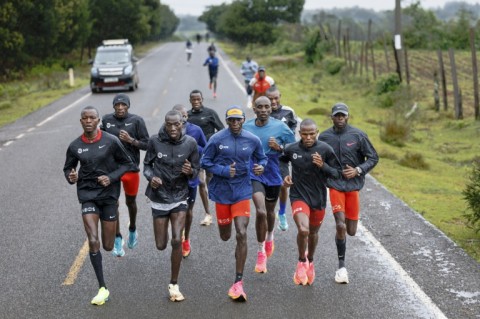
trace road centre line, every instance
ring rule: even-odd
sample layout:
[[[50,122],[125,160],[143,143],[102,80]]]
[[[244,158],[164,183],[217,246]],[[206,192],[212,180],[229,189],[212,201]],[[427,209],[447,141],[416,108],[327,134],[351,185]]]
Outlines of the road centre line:
[[[88,93],[74,102],[62,109],[36,125],[37,127],[41,127],[42,126],[56,117],[64,112],[68,110],[88,97],[92,95],[90,92]]]
[[[222,64],[225,68],[226,69],[228,74],[229,74],[234,81],[237,86],[239,87],[242,92],[246,89],[245,88],[235,75],[233,73],[226,63],[223,58],[219,53],[218,56]]]
[[[80,271],[88,253],[89,249],[88,244],[88,240],[85,240],[85,241],[79,252],[66,277],[62,284],[63,285],[73,285]]]

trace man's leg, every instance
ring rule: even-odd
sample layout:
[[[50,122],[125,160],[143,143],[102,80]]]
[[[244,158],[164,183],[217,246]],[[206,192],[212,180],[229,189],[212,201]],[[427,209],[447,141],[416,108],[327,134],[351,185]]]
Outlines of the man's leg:
[[[265,204],[265,196],[263,192],[255,188],[257,186],[261,186],[261,184],[257,182],[253,182],[254,192],[252,197],[256,210],[255,226],[258,245],[257,260],[255,268],[255,271],[259,273],[266,273],[267,271],[266,265],[267,261],[267,257],[265,249],[265,241],[268,229],[267,216]]]
[[[295,272],[293,278],[295,284],[300,285],[306,285],[308,282],[307,272],[308,268],[308,263],[306,253],[308,243],[309,231],[309,212],[306,205],[300,202],[295,202],[292,206],[292,211],[296,212],[293,217],[294,220],[297,227],[297,242],[298,252],[299,256]],[[296,209],[298,208],[296,207],[304,209],[302,210]],[[297,205],[294,210],[294,205]]]
[[[112,251],[112,255],[118,257],[122,257],[126,254],[123,248],[124,241],[120,230],[120,217],[119,204],[117,201],[117,208],[116,213],[117,219],[115,223],[115,233],[114,246]]]
[[[171,284],[176,285],[178,279],[182,257],[181,242],[181,233],[185,226],[186,207],[182,206],[181,210],[170,214],[171,230],[172,234],[171,245],[172,249],[171,258]]]
[[[212,223],[212,217],[209,210],[209,205],[208,192],[207,188],[209,179],[207,175],[208,175],[204,169],[201,169],[199,173],[199,191],[202,203],[205,211],[205,215],[203,220],[201,221],[201,225],[208,226]]]
[[[279,203],[279,213],[278,211],[279,223],[278,228],[283,231],[289,230],[288,229],[288,225],[287,218],[285,214],[288,195],[288,188],[284,186],[282,186],[280,190]]]

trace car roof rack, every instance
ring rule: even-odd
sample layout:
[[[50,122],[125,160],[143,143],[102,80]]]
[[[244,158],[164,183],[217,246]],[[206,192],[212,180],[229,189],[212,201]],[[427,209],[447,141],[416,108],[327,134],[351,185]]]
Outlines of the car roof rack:
[[[128,39],[106,39],[108,40],[103,40],[102,43],[104,46],[108,46],[123,45],[129,44],[129,43]]]

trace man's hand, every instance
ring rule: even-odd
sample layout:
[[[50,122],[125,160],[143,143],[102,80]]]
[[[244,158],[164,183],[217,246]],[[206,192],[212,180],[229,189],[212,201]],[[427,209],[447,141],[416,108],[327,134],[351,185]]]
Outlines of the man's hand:
[[[151,185],[152,189],[157,189],[161,184],[162,186],[162,180],[158,177],[154,176],[151,180],[150,183],[150,187]]]
[[[105,187],[109,186],[111,182],[110,181],[109,177],[106,175],[102,175],[97,178],[97,182],[104,187]]]
[[[68,176],[69,181],[72,183],[76,183],[78,180],[78,174],[75,170],[75,168],[72,168]]]
[[[258,164],[254,164],[253,169],[255,175],[259,175],[263,174],[264,170],[264,167],[263,166]]]
[[[316,166],[320,168],[323,167],[324,162],[322,156],[316,152],[313,154],[312,155],[312,161]]]
[[[293,183],[292,179],[290,175],[288,175],[284,178],[283,182],[283,186],[288,187],[292,186],[293,184]]]
[[[276,137],[270,137],[268,142],[268,146],[272,149],[280,152],[282,149],[280,145],[275,138]]]
[[[236,163],[234,161],[230,166],[229,173],[230,171],[230,176],[232,179],[235,175],[236,171],[235,167]]]
[[[119,139],[123,142],[127,143],[132,144],[135,139],[130,136],[128,132],[124,130],[120,130],[119,137]]]
[[[355,178],[358,174],[356,168],[352,167],[347,164],[345,169],[343,169],[342,174],[346,179],[350,179]]]
[[[188,176],[192,175],[193,173],[192,167],[190,162],[186,159],[183,165],[182,166],[182,173]]]

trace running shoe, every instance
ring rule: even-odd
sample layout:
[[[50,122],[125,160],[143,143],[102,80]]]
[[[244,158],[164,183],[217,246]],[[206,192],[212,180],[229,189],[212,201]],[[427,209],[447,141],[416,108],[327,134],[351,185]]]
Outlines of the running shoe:
[[[229,297],[234,300],[239,301],[246,301],[247,299],[246,293],[244,292],[243,287],[243,281],[238,281],[232,285],[228,292]]]
[[[117,237],[115,238],[114,247],[112,251],[113,256],[119,257],[123,257],[125,254],[125,252],[123,248],[124,242],[123,238],[119,237]]]
[[[306,285],[308,281],[307,272],[308,267],[309,269],[308,262],[309,261],[304,262],[300,262],[300,260],[297,264],[296,270],[294,274],[293,280],[295,284],[300,285]]]
[[[209,226],[212,222],[212,218],[211,214],[206,214],[204,218],[201,222],[200,224],[204,226]]]
[[[183,240],[182,243],[182,254],[184,258],[188,257],[189,256],[191,251],[190,240]]]
[[[101,287],[99,290],[97,295],[91,300],[91,304],[94,305],[98,305],[98,306],[102,305],[107,301],[109,300],[109,292],[105,287]]]
[[[338,269],[335,274],[335,282],[337,283],[344,284],[349,284],[348,273],[345,267],[341,267],[343,268]]]
[[[266,241],[265,244],[265,249],[267,258],[270,258],[273,254],[275,247],[273,239],[272,241]]]
[[[287,231],[289,226],[288,225],[287,218],[285,214],[281,214],[283,215],[278,214],[278,215],[279,220],[278,229],[283,231]]]
[[[267,266],[266,268],[267,260],[267,256],[265,252],[258,252],[257,255],[257,260],[255,268],[255,272],[260,273],[267,273]]]
[[[136,247],[138,243],[138,235],[137,230],[133,231],[129,231],[129,237],[128,235],[127,245],[129,249],[132,249]]]
[[[183,295],[179,290],[179,288],[178,284],[172,285],[174,284],[169,284],[168,289],[169,289],[170,299],[172,301],[182,301],[185,299]]]
[[[310,262],[307,269],[306,274],[308,279],[307,283],[309,284],[307,285],[312,285],[315,279],[315,271],[313,262]]]
[[[217,96],[217,94],[215,93],[213,93],[213,98],[216,98]]]

